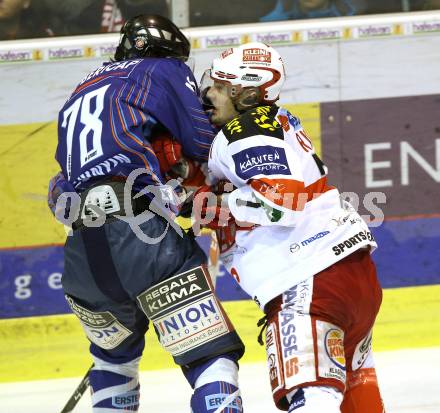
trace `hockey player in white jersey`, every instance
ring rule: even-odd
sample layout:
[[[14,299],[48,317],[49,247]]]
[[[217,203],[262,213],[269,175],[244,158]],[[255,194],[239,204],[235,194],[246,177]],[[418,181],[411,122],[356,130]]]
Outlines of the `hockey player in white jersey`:
[[[299,119],[276,105],[285,77],[283,61],[276,50],[262,43],[249,43],[222,53],[205,73],[202,83],[207,102],[212,104],[211,121],[222,128],[212,143],[208,167],[216,185],[198,190],[195,204],[201,211],[201,224],[217,230],[223,262],[240,285],[257,303],[265,313],[267,361],[274,400],[279,409],[297,413],[383,413],[383,408],[371,352],[371,331],[381,303],[382,293],[370,255],[377,245],[368,227],[351,205],[342,200],[337,189],[327,184],[327,169],[318,156]],[[218,206],[206,201],[210,190],[217,194]]]

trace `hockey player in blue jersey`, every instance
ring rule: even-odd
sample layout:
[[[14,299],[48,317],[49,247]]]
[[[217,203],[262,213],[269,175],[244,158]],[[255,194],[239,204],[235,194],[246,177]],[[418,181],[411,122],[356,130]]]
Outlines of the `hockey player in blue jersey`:
[[[169,20],[160,16],[141,15],[131,19],[123,26],[114,61],[103,65],[89,74],[79,83],[59,113],[57,159],[62,171],[50,182],[49,203],[54,211],[58,195],[67,192],[80,194],[79,213],[72,224],[73,230],[65,244],[65,264],[62,282],[67,301],[79,319],[91,344],[89,348],[95,364],[90,374],[93,412],[139,411],[139,394],[138,365],[145,345],[144,336],[151,320],[161,343],[182,369],[194,392],[191,399],[191,409],[193,413],[243,411],[238,386],[238,360],[243,354],[244,346],[214,293],[211,281],[205,266],[206,257],[193,238],[176,230],[162,214],[153,214],[138,225],[144,236],[155,241],[146,244],[132,229],[131,223],[140,214],[145,214],[157,200],[151,188],[166,189],[163,175],[175,162],[164,165],[169,157],[161,155],[161,165],[151,145],[156,136],[172,135],[185,157],[200,161],[206,161],[214,132],[200,103],[197,84],[191,71],[184,61],[189,57],[190,45],[183,33]],[[132,172],[139,169],[127,198],[126,182]],[[95,224],[96,212],[106,223]],[[168,139],[168,147],[173,152],[173,143]],[[164,205],[170,200],[163,197]]]

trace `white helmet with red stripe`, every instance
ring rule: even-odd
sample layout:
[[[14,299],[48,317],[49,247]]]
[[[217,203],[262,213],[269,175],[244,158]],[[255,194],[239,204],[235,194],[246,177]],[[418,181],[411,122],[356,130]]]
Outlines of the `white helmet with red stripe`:
[[[279,53],[272,47],[259,42],[251,42],[238,47],[229,49],[223,52],[219,58],[213,61],[210,75],[213,80],[222,81],[231,84],[231,97],[234,98],[241,94],[242,90],[246,88],[258,88],[258,103],[272,103],[278,100],[281,89],[285,79],[285,74],[283,62]]]

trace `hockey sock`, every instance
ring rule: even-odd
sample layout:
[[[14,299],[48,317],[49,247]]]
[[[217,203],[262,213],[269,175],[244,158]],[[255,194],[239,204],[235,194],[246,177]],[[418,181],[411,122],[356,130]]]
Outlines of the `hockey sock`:
[[[238,387],[238,367],[233,356],[218,356],[185,371],[186,378],[194,389],[194,393],[191,399],[191,408],[193,413],[211,413],[232,412],[239,413],[243,412],[242,401]]]
[[[334,413],[340,413],[340,406],[342,399],[342,393],[332,387],[320,386],[309,386],[311,387],[300,388],[294,391],[293,395],[289,394],[290,403],[288,413],[315,413],[319,412]]]
[[[115,364],[107,362],[94,356],[95,365],[90,374],[90,384],[92,391],[92,395],[93,413],[105,413],[127,411],[138,411],[140,394],[139,390],[140,388],[138,376],[138,370],[139,358],[127,363],[119,364]]]
[[[353,372],[349,372],[347,378],[347,387],[341,407],[341,413],[383,413],[385,412],[378,385],[375,369],[373,368],[362,368]]]
[[[212,383],[207,384],[195,389],[194,393],[191,399],[191,409],[192,413],[239,413],[243,412],[242,401],[239,390],[236,386],[222,381],[217,381]]]

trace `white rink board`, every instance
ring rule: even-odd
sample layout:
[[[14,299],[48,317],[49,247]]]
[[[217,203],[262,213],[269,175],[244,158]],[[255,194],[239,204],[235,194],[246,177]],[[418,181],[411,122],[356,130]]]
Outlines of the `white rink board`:
[[[416,36],[398,36],[386,38],[372,38],[360,40],[337,40],[324,42],[291,44],[287,46],[277,46],[285,62],[287,78],[280,102],[288,104],[393,97],[432,94],[440,94],[440,32]],[[57,119],[58,111],[78,83],[91,71],[101,65],[103,59],[94,57],[78,60],[64,60],[18,63],[1,63],[0,71],[0,124],[22,124],[53,121]],[[193,55],[195,59],[195,73],[198,81],[204,70],[210,67],[212,59],[219,56],[221,49],[195,49]]]
[[[440,347],[430,349],[404,350],[377,353],[375,357],[380,385],[387,413],[440,413],[440,377],[438,370],[440,363]],[[0,384],[1,413],[59,413],[67,400],[80,381],[80,378],[21,383]],[[142,392],[140,413],[166,413],[189,412],[189,401],[191,390],[178,369],[145,372],[141,373],[141,386]],[[240,369],[240,378],[245,412],[270,413],[280,412],[272,404],[265,364],[243,364]],[[76,407],[74,413],[92,413],[89,393],[87,392]]]
[[[433,94],[440,93],[440,34],[415,38],[394,38],[298,45],[277,47],[285,63],[287,78],[281,96],[280,103],[296,104],[314,102],[326,102]],[[196,78],[199,80],[203,70],[210,67],[210,62],[219,55],[219,51],[201,51],[196,54]]]

